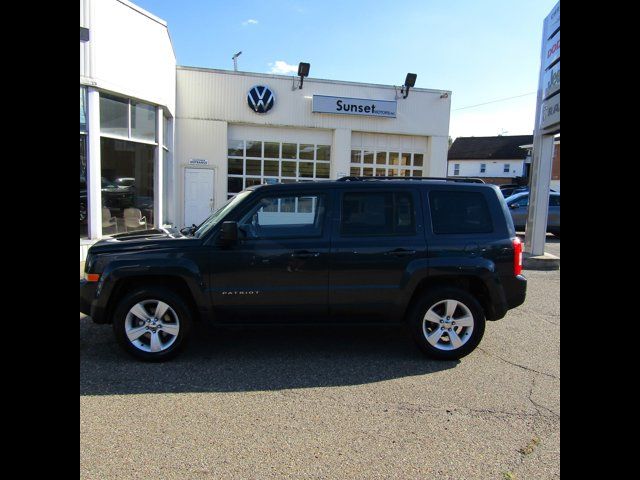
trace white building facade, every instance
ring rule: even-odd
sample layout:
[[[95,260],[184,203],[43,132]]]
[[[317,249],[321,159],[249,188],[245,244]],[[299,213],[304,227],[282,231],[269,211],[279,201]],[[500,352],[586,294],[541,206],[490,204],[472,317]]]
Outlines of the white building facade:
[[[489,160],[485,159],[479,160],[470,159],[458,160],[450,160],[448,167],[448,176],[453,176],[487,178],[505,178],[505,179],[524,176],[525,160],[521,159],[513,159]]]
[[[344,176],[446,176],[451,91],[411,88],[407,98],[394,86],[305,78],[301,89],[298,77],[177,66],[166,23],[125,0],[81,0],[81,261],[89,244],[107,235],[168,225],[180,227],[199,223],[233,196],[248,186],[266,183],[335,179]]]

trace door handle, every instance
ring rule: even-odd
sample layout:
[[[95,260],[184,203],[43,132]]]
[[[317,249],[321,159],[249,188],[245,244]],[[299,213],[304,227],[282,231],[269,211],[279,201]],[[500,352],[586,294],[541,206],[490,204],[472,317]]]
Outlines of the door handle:
[[[390,255],[398,257],[407,256],[413,255],[416,254],[416,250],[409,250],[401,248],[399,248],[392,251],[386,252],[385,251],[385,255]]]
[[[470,243],[466,245],[464,249],[465,252],[474,252],[478,250],[479,249],[479,245],[475,243]]]
[[[318,257],[320,254],[320,252],[311,252],[304,250],[306,251],[298,251],[294,252],[291,254],[291,258],[305,259]]]

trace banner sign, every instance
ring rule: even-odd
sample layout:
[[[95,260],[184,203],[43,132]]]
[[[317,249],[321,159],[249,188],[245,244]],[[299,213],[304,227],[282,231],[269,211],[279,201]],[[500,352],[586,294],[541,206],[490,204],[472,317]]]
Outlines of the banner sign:
[[[560,88],[560,61],[548,70],[544,72],[543,83],[542,87],[543,89],[543,99],[545,99],[557,92]]]
[[[365,116],[386,117],[396,118],[397,101],[352,98],[346,97],[339,97],[319,95],[313,95],[312,112],[319,113],[341,114]]]
[[[543,129],[560,122],[560,92],[554,96],[543,102],[542,107],[542,115],[540,127]]]

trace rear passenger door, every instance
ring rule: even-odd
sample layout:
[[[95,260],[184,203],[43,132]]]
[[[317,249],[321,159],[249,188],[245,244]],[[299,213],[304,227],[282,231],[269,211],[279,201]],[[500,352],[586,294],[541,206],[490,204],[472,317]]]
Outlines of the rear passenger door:
[[[417,189],[409,188],[393,189],[351,188],[334,190],[334,203],[337,213],[334,217],[330,258],[329,291],[330,316],[336,321],[359,322],[383,322],[396,320],[400,312],[399,303],[404,283],[410,276],[406,274],[410,263],[428,256],[424,235],[420,197]]]
[[[504,212],[494,190],[489,188],[476,188],[459,185],[452,189],[444,185],[431,188],[425,191],[425,219],[429,250],[429,274],[437,276],[484,275],[492,261],[495,265],[496,271],[499,275],[513,272],[513,259],[510,228],[504,218]]]

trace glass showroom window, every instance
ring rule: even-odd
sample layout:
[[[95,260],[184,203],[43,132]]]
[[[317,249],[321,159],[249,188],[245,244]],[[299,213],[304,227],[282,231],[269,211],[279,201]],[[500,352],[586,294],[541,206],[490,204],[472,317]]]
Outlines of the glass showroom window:
[[[241,140],[228,140],[228,198],[232,197],[247,187],[268,183],[290,183],[330,177],[330,145],[305,144],[265,141]]]
[[[170,155],[165,145],[157,145],[156,119],[157,111],[155,106],[134,100],[101,93],[100,100],[101,164],[102,198],[102,230],[104,235],[152,228],[154,223],[154,153],[156,148],[163,148],[166,160]]]
[[[102,137],[101,142],[102,208],[102,227],[104,235],[152,228],[154,220],[154,146],[109,138]]]
[[[173,173],[172,169],[173,165],[172,158],[172,153],[170,147],[172,140],[170,137],[171,133],[171,120],[167,115],[163,115],[163,147],[163,170],[163,213],[162,215],[163,223],[171,223],[172,221],[170,213],[170,202],[172,197],[173,179]]]
[[[80,85],[80,238],[88,238],[88,221],[87,198],[87,136],[86,113],[86,88]]]
[[[137,101],[102,93],[100,95],[100,131],[102,136],[105,136],[129,139],[146,143],[156,143],[156,107],[152,105]]]
[[[352,149],[351,153],[350,176],[422,176],[424,153],[414,152],[386,151],[376,151],[368,149]]]

